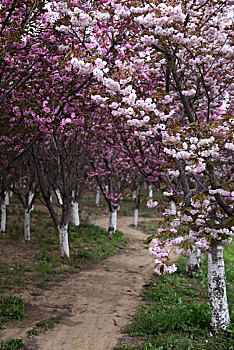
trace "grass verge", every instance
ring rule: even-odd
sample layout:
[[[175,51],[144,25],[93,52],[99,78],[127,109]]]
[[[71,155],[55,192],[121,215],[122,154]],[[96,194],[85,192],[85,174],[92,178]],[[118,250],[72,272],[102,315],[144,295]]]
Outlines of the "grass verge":
[[[129,335],[122,343],[118,350],[134,350],[138,349],[147,350],[234,350],[234,341],[233,337],[234,331],[233,327],[229,329],[224,333],[213,336],[210,331],[210,316],[206,285],[207,262],[205,257],[202,263],[201,271],[190,276],[185,274],[185,266],[186,260],[182,258],[177,262],[178,270],[175,274],[154,277],[154,281],[149,285],[146,291],[143,295],[143,305],[134,317],[131,324],[125,328],[125,332]],[[233,303],[234,292],[233,267],[233,258],[232,254],[234,245],[233,243],[225,248],[225,255],[228,297],[232,324],[234,320]]]

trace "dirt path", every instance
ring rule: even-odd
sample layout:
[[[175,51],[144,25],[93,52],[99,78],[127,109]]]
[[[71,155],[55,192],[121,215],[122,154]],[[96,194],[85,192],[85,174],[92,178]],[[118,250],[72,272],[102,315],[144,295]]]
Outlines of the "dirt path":
[[[111,257],[98,264],[96,268],[91,270],[81,272],[78,276],[77,280],[72,280],[64,287],[58,289],[56,301],[49,291],[47,296],[45,296],[45,303],[53,305],[60,304],[60,297],[63,304],[72,304],[72,312],[70,317],[65,317],[60,325],[53,330],[47,332],[36,338],[40,350],[112,350],[121,336],[121,328],[128,323],[135,310],[139,305],[141,300],[140,295],[144,283],[151,278],[153,264],[152,259],[147,250],[143,249],[142,240],[146,238],[145,234],[138,230],[133,229],[129,225],[130,220],[126,217],[119,217],[118,222],[118,227],[126,236],[131,238],[131,242],[129,248],[125,254]],[[94,222],[100,226],[107,227],[108,217],[102,217]]]
[[[54,328],[36,336],[35,340],[39,350],[112,350],[115,346],[121,336],[121,330],[124,325],[128,324],[132,316],[140,304],[142,288],[145,283],[150,280],[153,269],[153,257],[149,255],[148,250],[144,248],[143,241],[147,236],[142,232],[131,227],[132,218],[120,216],[118,220],[118,229],[122,231],[131,241],[127,250],[124,254],[111,257],[99,263],[92,268],[83,271],[74,277],[62,282],[53,290],[45,290],[41,296],[37,297],[33,303],[33,307],[36,314],[38,311],[38,320],[40,320],[40,309],[45,308],[49,310],[59,309],[68,311],[63,318],[61,323]],[[108,217],[102,217],[95,220],[95,224],[103,227],[107,227]],[[19,326],[11,336],[16,338],[22,336],[22,328],[20,332]],[[21,326],[23,329],[23,322]]]

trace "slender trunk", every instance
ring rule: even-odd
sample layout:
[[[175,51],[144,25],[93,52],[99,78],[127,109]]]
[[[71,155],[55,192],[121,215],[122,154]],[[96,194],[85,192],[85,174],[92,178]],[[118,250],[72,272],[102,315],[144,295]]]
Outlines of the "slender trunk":
[[[174,201],[171,201],[170,205],[171,203],[171,212],[174,216],[176,213],[176,205]]]
[[[100,204],[100,189],[101,188],[97,187],[96,198],[95,202],[96,206],[99,206]]]
[[[80,224],[79,211],[79,207],[78,202],[74,201],[72,201],[72,207],[71,205],[72,213],[72,222],[74,226],[79,226]]]
[[[201,250],[194,246],[192,248],[192,252],[188,254],[186,268],[186,272],[189,274],[193,273],[191,272],[196,272],[200,270],[201,264]]]
[[[55,191],[57,198],[58,202],[62,207],[63,203],[59,189],[56,189]]]
[[[11,190],[9,194],[10,196],[11,198],[13,196],[13,192]]]
[[[149,198],[153,198],[153,191],[152,184],[150,184],[149,187]]]
[[[24,228],[24,235],[25,241],[30,241],[30,214],[31,210],[29,209],[25,209],[25,213]]]
[[[132,198],[134,202],[135,201],[137,196],[137,192],[135,189],[132,194]]]
[[[110,211],[109,214],[109,222],[108,233],[108,237],[110,238],[114,235],[116,228],[117,216],[117,212],[115,209],[114,211]]]
[[[30,206],[32,201],[34,197],[34,193],[32,192],[30,192],[29,195],[29,206]],[[34,203],[31,207],[31,210],[34,210]]]
[[[4,235],[5,234],[6,228],[6,205],[4,200],[1,204],[1,231]]]
[[[68,225],[66,224],[64,225],[59,225],[58,227],[60,243],[60,248],[61,256],[65,258],[70,256],[69,250],[68,235]]]
[[[212,240],[210,248],[208,254],[208,293],[210,306],[211,320],[211,326],[214,331],[224,330],[229,327],[230,321],[227,298],[226,291],[225,276],[225,272],[223,252],[223,246],[221,242],[216,240]]]
[[[9,205],[9,193],[7,192],[4,193],[5,199],[5,204],[8,205]]]
[[[117,210],[115,210],[114,213],[114,233],[116,231],[117,227]]]
[[[135,208],[134,211],[134,226],[137,227],[138,227],[138,222],[139,212],[138,208]]]

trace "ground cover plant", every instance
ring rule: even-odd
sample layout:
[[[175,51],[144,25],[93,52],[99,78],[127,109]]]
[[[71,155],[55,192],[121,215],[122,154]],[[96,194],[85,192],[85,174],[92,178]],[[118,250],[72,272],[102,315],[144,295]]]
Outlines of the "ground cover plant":
[[[200,272],[191,275],[186,275],[185,270],[185,259],[181,257],[178,263],[178,271],[174,274],[154,277],[153,281],[148,285],[146,290],[143,294],[143,305],[134,317],[132,323],[124,329],[131,336],[122,341],[122,346],[118,347],[119,350],[138,350],[136,349],[148,350],[232,350],[234,346],[233,327],[231,327],[224,333],[212,334],[210,327],[210,316],[206,285],[207,273],[207,257],[203,259]],[[234,259],[232,254],[234,243],[225,248],[225,260],[227,267],[226,272],[228,297],[230,308],[230,313],[231,321],[234,322],[234,314],[233,310],[234,300],[234,270],[233,265]]]
[[[1,341],[0,344],[0,350],[9,350],[20,349],[24,349],[23,347],[24,343],[23,345],[23,340],[21,339],[10,339],[9,341],[5,342]]]

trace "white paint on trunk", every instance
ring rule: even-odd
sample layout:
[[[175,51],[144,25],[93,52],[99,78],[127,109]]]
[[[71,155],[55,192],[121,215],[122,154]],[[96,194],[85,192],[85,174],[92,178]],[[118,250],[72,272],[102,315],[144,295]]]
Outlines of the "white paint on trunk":
[[[74,226],[79,226],[80,224],[79,211],[79,207],[78,202],[74,201],[72,201],[72,207],[71,205],[72,213],[72,222]]]
[[[60,225],[62,226],[58,226],[59,235],[60,243],[60,248],[61,256],[64,257],[69,257],[70,255],[69,251],[68,234],[68,225]]]
[[[200,270],[201,262],[201,250],[194,246],[193,245],[192,252],[188,254],[186,268],[186,272],[189,273],[196,272]]]
[[[62,199],[59,189],[56,189],[55,191],[57,198],[58,202],[62,207],[63,203]]]
[[[13,196],[13,192],[11,190],[9,194],[10,196],[11,198]]]
[[[5,205],[9,205],[9,194],[6,190],[6,192],[4,192],[5,204]]]
[[[32,192],[30,192],[29,195],[29,206],[30,206],[32,201],[34,197],[34,193]],[[34,210],[34,205],[32,205],[31,210]]]
[[[114,213],[114,233],[116,231],[117,225],[117,210],[115,210]]]
[[[227,329],[230,323],[230,319],[226,291],[225,276],[225,272],[223,252],[223,246],[220,241],[212,240],[210,249],[208,253],[208,294],[210,307],[211,319],[211,326],[214,331],[223,330]]]
[[[134,210],[134,226],[137,227],[138,227],[138,223],[139,211],[136,207]]]
[[[117,212],[115,209],[114,211],[110,211],[109,214],[109,221],[108,234],[109,232],[108,236],[111,238],[114,234],[116,229],[117,217]]]
[[[117,211],[120,211],[120,203],[117,208]]]
[[[149,187],[149,198],[153,198],[153,191],[152,184],[150,184]]]
[[[172,215],[175,215],[176,213],[176,205],[174,201],[171,201],[170,205],[171,203],[171,211]]]
[[[25,213],[24,226],[24,235],[25,241],[30,241],[30,214],[31,210],[25,209]]]
[[[97,187],[96,196],[95,204],[98,206],[100,205],[100,189],[101,188]]]
[[[134,202],[136,200],[137,192],[138,191],[134,190],[132,196]]]
[[[1,231],[4,235],[5,234],[6,228],[6,205],[4,200],[1,204]]]

